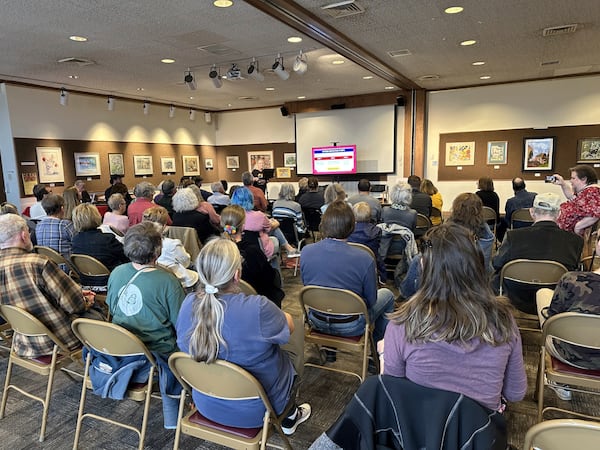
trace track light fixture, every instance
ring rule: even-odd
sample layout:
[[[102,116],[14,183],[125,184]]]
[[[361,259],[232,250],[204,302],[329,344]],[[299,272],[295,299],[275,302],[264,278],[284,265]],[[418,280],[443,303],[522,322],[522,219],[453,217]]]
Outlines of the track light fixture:
[[[169,118],[174,118],[175,116],[175,107],[174,105],[170,105],[169,112]]]
[[[241,71],[236,63],[233,63],[230,70],[227,73],[227,79],[230,80],[239,80],[243,79]]]
[[[264,81],[264,75],[260,72],[259,68],[259,64],[255,57],[253,59],[249,66],[247,70],[247,74],[251,77],[257,81],[261,82]]]
[[[146,101],[144,101],[143,106],[143,111],[144,115],[148,115],[149,114],[149,110],[150,104]]]
[[[195,115],[196,113],[194,109],[190,109],[189,112],[189,119],[190,121],[194,121],[195,119]]]
[[[306,58],[303,54],[301,50],[298,56],[297,55],[293,64],[293,70],[300,75],[303,75],[307,70],[308,65],[307,64]]]
[[[290,75],[285,69],[283,63],[283,58],[279,53],[277,57],[272,67],[272,68],[274,72],[280,79],[284,80],[284,81],[288,79]]]
[[[61,105],[63,106],[67,106],[68,104],[68,97],[69,93],[63,88],[61,88],[59,100]]]
[[[190,90],[196,90],[197,87],[196,84],[195,78],[193,72],[192,72],[188,69],[189,70],[185,72],[184,79],[185,84],[187,85]]]
[[[216,89],[217,88],[221,88],[223,83],[216,66],[214,64],[209,72],[209,77],[213,83]]]
[[[115,105],[115,98],[110,96],[109,96],[107,100],[107,107],[108,111],[114,111]]]

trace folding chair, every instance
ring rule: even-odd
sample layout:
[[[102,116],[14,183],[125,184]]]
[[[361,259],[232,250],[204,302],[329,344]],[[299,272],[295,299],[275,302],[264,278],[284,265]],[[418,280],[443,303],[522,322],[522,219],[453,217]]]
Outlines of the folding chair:
[[[372,326],[370,322],[367,307],[363,299],[352,291],[341,289],[316,286],[305,286],[300,293],[300,299],[308,327],[305,331],[305,342],[312,343],[318,346],[332,347],[341,350],[362,352],[362,366],[361,375],[350,371],[308,363],[304,365],[343,373],[357,377],[362,382],[367,376],[369,353],[369,347],[378,373],[379,371],[379,360],[372,334]],[[313,328],[308,320],[308,309],[319,314],[325,314],[334,316],[347,315],[363,315],[366,323],[365,330],[360,336],[346,337],[332,335],[321,332]]]
[[[588,415],[557,407],[544,407],[544,387],[550,383],[568,385],[570,391],[581,392],[593,395],[600,395],[600,370],[588,370],[575,367],[565,363],[554,357],[549,350],[553,345],[553,339],[567,343],[596,350],[600,353],[600,316],[582,313],[566,312],[548,318],[544,323],[542,330],[542,342],[537,381],[538,421],[542,421],[544,413],[548,411],[559,411],[597,421],[600,417]],[[582,448],[575,445],[568,445],[572,448]]]
[[[63,257],[60,253],[53,249],[49,247],[36,245],[34,247],[34,251],[39,254],[43,255],[61,267],[65,267],[69,272],[70,277],[78,280],[78,276],[76,272],[69,261]]]
[[[523,448],[523,450],[541,449],[546,450],[563,450],[568,448],[581,449],[587,449],[600,448],[600,423],[574,419],[557,419],[541,422],[531,427],[526,433]]]
[[[253,286],[252,286],[247,282],[241,279],[240,279],[238,284],[240,288],[242,293],[246,295],[257,295],[257,293]]]
[[[514,229],[516,223],[521,224],[520,228],[521,227],[531,226],[534,222],[533,218],[532,218],[530,213],[529,208],[522,208],[513,212],[511,216],[510,229]]]
[[[415,229],[414,234],[416,239],[417,238],[423,236],[432,226],[430,219],[426,216],[421,214],[417,214],[416,226]]]
[[[591,256],[588,256],[581,259],[580,264],[582,270],[585,271],[592,271],[597,270],[600,266],[600,255],[595,255]]]
[[[186,396],[182,394],[179,407],[177,428],[173,450],[178,450],[181,433],[199,438],[235,449],[265,449],[271,430],[271,424],[280,435],[287,450],[292,448],[281,427],[281,421],[286,417],[293,402],[285,409],[281,415],[276,414],[263,388],[258,380],[248,372],[235,364],[222,360],[218,360],[210,364],[193,360],[191,356],[182,352],[171,354],[168,365],[188,395],[195,390],[205,395],[227,400],[236,400],[261,399],[266,409],[262,427],[246,429],[231,427],[216,423],[206,418],[194,408],[187,414],[183,416],[186,400]],[[232,406],[232,414],[235,414],[235,406]]]
[[[435,220],[431,220],[438,217],[440,221],[439,224],[442,224],[444,221],[443,217],[442,212],[441,210],[435,207],[432,207],[431,209],[430,220],[432,222],[432,226],[434,221]]]
[[[148,379],[146,383],[136,384],[130,384],[127,389],[126,397],[139,402],[143,401],[144,405],[142,421],[140,428],[102,416],[91,413],[84,413],[87,389],[91,384],[89,373],[92,354],[88,352],[85,363],[85,369],[73,448],[78,448],[81,429],[83,419],[87,417],[112,424],[136,432],[139,438],[138,450],[143,450],[152,391],[153,377],[157,367],[154,357],[139,338],[124,328],[115,324],[83,318],[73,320],[72,327],[74,333],[87,349],[108,355],[119,357],[142,355],[150,362],[151,366],[148,373]]]
[[[366,253],[370,255],[374,262],[377,280],[379,279],[377,270],[378,268],[377,260],[375,255],[371,249],[367,246],[363,244],[359,243],[352,242],[348,242],[348,244],[361,250],[366,252]]]
[[[0,313],[10,325],[15,333],[30,337],[46,336],[54,342],[52,354],[34,358],[24,357],[17,355],[14,348],[14,340],[12,341],[0,409],[0,419],[4,418],[9,390],[13,389],[28,397],[41,403],[43,407],[42,420],[39,441],[44,442],[48,413],[55,372],[74,361],[81,365],[81,349],[73,350],[68,349],[41,321],[26,311],[18,307],[9,305],[0,305]],[[38,397],[11,383],[13,364],[48,378],[44,397]]]
[[[200,251],[202,246],[199,240],[198,235],[195,229],[190,227],[169,226],[166,230],[166,236],[173,239],[179,239],[185,249],[190,255],[191,261],[195,263],[197,257]]]
[[[307,223],[307,230],[310,232],[313,242],[316,242],[319,231],[320,224],[321,220],[321,213],[320,209],[312,208],[304,208],[302,209],[305,220],[306,225]]]
[[[287,217],[277,217],[273,217],[278,220],[280,224],[280,228],[286,239],[290,244],[294,246],[300,251],[305,243],[304,238],[300,240],[298,233],[295,219]],[[296,257],[294,267],[294,276],[296,276],[300,257]]]
[[[484,221],[490,225],[492,229],[494,236],[496,236],[497,219],[497,215],[495,211],[491,208],[486,206],[483,206],[483,211],[482,209],[483,217]]]

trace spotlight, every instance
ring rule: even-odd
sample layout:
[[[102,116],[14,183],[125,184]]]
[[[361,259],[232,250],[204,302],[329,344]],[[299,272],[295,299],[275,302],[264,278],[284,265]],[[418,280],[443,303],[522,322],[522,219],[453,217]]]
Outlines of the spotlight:
[[[274,72],[279,78],[283,80],[287,80],[289,78],[290,74],[285,69],[283,63],[283,59],[279,53],[274,64],[273,63],[272,68]]]
[[[218,71],[216,65],[213,65],[209,73],[209,77],[213,83],[216,89],[217,88],[221,88],[222,86],[222,81]]]
[[[300,75],[303,75],[307,70],[307,63],[306,58],[303,54],[301,50],[298,56],[297,55],[293,64],[293,70]]]
[[[195,113],[196,113],[194,109],[190,109],[189,112],[189,119],[190,121],[194,121],[195,119]]]
[[[61,105],[63,106],[67,106],[68,104],[68,97],[69,93],[63,87],[60,92],[60,95],[59,100]]]
[[[185,84],[187,85],[190,90],[196,90],[196,84],[194,76],[192,72],[188,70],[189,71],[185,72],[184,79]]]
[[[231,68],[227,73],[227,79],[230,80],[239,80],[243,79],[242,74],[241,76],[241,71],[237,65],[238,64],[233,63]]]
[[[169,118],[174,118],[175,114],[175,109],[174,105],[170,105],[169,112]]]
[[[247,74],[251,77],[257,81],[261,82],[264,81],[264,76],[259,70],[259,64],[255,57],[253,59],[249,66],[247,70]]]
[[[143,111],[144,115],[148,115],[149,114],[149,110],[150,104],[146,101],[144,101],[143,106]]]
[[[107,107],[108,111],[114,111],[115,105],[115,98],[110,96],[109,96],[107,100]]]

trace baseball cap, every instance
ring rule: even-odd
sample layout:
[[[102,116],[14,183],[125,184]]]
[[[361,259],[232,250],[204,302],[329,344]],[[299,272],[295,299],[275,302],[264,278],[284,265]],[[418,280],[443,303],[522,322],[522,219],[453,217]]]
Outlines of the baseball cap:
[[[543,210],[548,211],[556,211],[560,209],[561,199],[557,194],[553,193],[544,193],[536,195],[533,204],[534,208]]]

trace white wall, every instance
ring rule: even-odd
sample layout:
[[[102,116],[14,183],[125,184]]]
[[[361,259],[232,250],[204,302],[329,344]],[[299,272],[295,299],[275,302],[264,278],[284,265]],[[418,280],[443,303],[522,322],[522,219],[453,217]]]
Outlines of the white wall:
[[[216,115],[216,145],[242,145],[272,143],[295,143],[294,126],[294,120],[292,115],[285,117],[282,116],[279,108],[268,108],[254,110],[226,112]]]
[[[590,76],[552,80],[433,92],[428,93],[426,168],[426,177],[434,182],[444,197],[444,210],[449,210],[453,199],[462,192],[475,192],[476,180],[463,181],[437,181],[438,173],[439,137],[441,133],[464,132],[506,129],[541,128],[561,126],[600,124],[600,76]],[[506,199],[513,196],[510,180],[494,180],[495,189],[501,200],[501,209],[503,209]],[[553,191],[562,196],[560,188],[537,181],[527,181],[528,190],[539,192]]]

